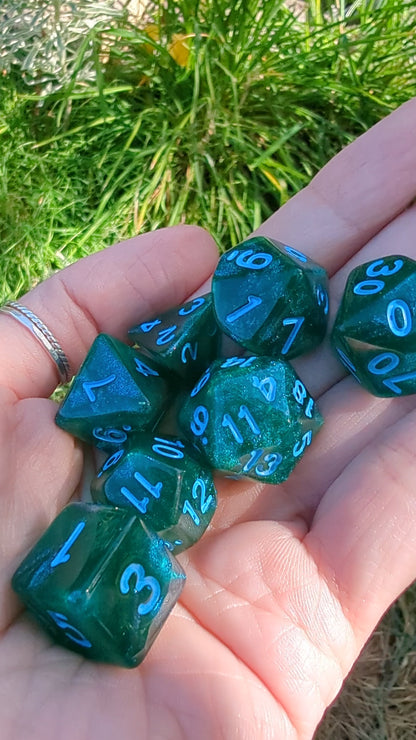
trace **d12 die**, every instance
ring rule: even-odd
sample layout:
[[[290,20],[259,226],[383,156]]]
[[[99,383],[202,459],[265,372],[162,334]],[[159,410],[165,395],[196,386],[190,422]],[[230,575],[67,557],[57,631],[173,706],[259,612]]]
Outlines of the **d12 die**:
[[[278,483],[286,480],[323,422],[315,403],[302,382],[288,363],[267,357],[252,356],[248,358],[235,357],[214,362],[207,370],[194,388],[180,413],[179,422],[183,430],[213,467],[221,471],[249,477],[269,483]]]
[[[218,355],[220,332],[213,313],[211,294],[206,294],[168,311],[153,320],[144,322],[130,329],[128,333],[133,342],[137,344],[139,349],[148,353],[165,367],[175,372],[184,380],[192,384],[200,376],[203,371]]]
[[[131,510],[77,503],[69,505],[60,513],[24,560],[12,578],[12,586],[30,611],[57,642],[94,660],[133,667],[142,661],[179,596],[184,584],[185,576],[179,564],[157,535],[149,530]]]
[[[170,400],[170,390],[159,366],[130,347],[106,334],[99,334],[93,343],[82,366],[74,379],[71,387],[56,416],[56,423],[61,427],[75,436],[100,448],[111,451],[125,442],[131,432],[153,429],[167,408]]]
[[[408,257],[393,255],[368,262],[354,269],[349,276],[332,332],[332,344],[340,360],[362,385],[374,395],[388,397],[416,393],[416,262]]]
[[[288,359],[311,350],[323,340],[326,331],[328,308],[327,275],[324,269],[297,250],[265,237],[253,237],[223,255],[219,261],[213,277],[212,290],[216,318],[224,333],[244,347],[256,353]]]
[[[210,470],[198,462],[190,445],[171,436],[161,437],[142,434],[129,441],[126,449],[117,451],[105,463],[91,485],[92,500],[118,506],[131,507],[151,530],[156,531],[175,554],[194,544],[204,533],[216,509],[217,497]]]

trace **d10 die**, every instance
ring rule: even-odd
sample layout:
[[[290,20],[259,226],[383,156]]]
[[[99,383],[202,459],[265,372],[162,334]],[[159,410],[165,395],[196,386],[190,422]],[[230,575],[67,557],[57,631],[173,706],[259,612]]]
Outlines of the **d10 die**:
[[[183,430],[212,466],[223,472],[227,472],[260,480],[269,483],[278,483],[286,480],[323,422],[315,403],[301,381],[288,363],[267,357],[252,356],[248,358],[231,358],[214,362],[195,386],[180,413],[179,422]]]
[[[93,343],[71,387],[56,416],[56,423],[61,427],[75,436],[100,448],[111,451],[125,442],[131,432],[153,429],[168,406],[170,398],[168,384],[159,366],[130,347],[106,334],[99,334]]]
[[[131,440],[125,450],[119,450],[107,460],[91,484],[92,500],[122,507],[131,507],[151,530],[156,531],[175,554],[194,544],[202,535],[209,523],[216,508],[217,498],[210,470],[198,462],[190,445],[171,436],[161,437],[142,434]]]
[[[218,354],[220,332],[213,313],[211,294],[206,294],[168,311],[153,320],[144,322],[130,329],[128,333],[131,340],[137,344],[140,350],[146,352],[170,371],[174,371],[184,380],[191,384],[200,376],[203,371]]]
[[[179,596],[184,584],[185,576],[179,564],[157,535],[149,530],[131,510],[76,503],[66,506],[24,560],[14,575],[12,582],[13,587],[28,608],[57,642],[92,659],[132,668],[142,661]]]
[[[213,275],[212,290],[216,318],[223,331],[242,346],[256,353],[288,359],[311,350],[323,340],[326,331],[328,308],[327,275],[324,269],[297,250],[265,237],[254,237],[244,242],[222,256]]]
[[[388,397],[416,393],[416,262],[408,257],[393,255],[368,262],[354,269],[349,276],[332,332],[332,344],[340,360],[362,385],[374,395]]]

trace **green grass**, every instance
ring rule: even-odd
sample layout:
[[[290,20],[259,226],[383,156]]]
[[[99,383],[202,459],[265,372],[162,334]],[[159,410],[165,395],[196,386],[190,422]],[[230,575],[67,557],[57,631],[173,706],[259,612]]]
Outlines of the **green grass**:
[[[405,592],[391,608],[368,643],[351,675],[346,682],[339,697],[327,714],[316,734],[314,740],[414,740],[416,720],[416,637],[414,616],[416,611],[416,587],[414,586]]]
[[[179,0],[149,7],[147,15],[157,29],[157,41],[124,14],[108,14],[87,31],[84,22],[92,3],[78,2],[77,22],[56,16],[61,4],[55,0],[53,15],[36,18],[49,30],[46,50],[33,20],[16,30],[10,20],[0,31],[1,65],[5,70],[0,79],[0,300],[19,294],[39,279],[83,255],[138,232],[184,221],[201,224],[211,231],[221,249],[237,242],[310,180],[314,173],[339,149],[416,92],[414,73],[416,44],[413,28],[416,12],[412,4],[389,0],[376,7],[372,2],[358,3],[347,11],[343,3],[329,11],[317,1],[310,3],[307,20],[299,21],[281,1],[247,0]],[[185,67],[178,63],[168,49],[174,34],[185,34],[189,52]],[[44,12],[45,2],[31,3]],[[16,0],[9,0],[3,4],[16,7]]]

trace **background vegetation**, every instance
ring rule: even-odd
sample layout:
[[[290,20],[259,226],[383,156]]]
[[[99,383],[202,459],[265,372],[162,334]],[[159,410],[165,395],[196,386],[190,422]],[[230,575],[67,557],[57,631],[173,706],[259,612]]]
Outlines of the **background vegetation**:
[[[185,221],[201,224],[212,232],[221,250],[237,242],[308,182],[333,154],[416,92],[416,4],[399,0],[357,0],[353,2],[321,0],[234,0],[167,0],[155,3],[117,1],[3,0],[0,12],[0,302],[17,296],[53,271],[86,254],[141,231]],[[317,740],[408,740],[416,737],[415,589],[410,589],[388,613],[341,695],[317,732]]]
[[[131,14],[132,3],[92,2],[62,3],[58,0],[2,0],[0,34],[0,299],[19,293],[52,270],[64,266],[80,256],[138,232],[183,221],[201,223],[213,233],[221,249],[235,243],[309,181],[313,174],[340,148],[415,93],[415,7],[399,0],[357,2],[324,10],[319,1],[297,4],[293,13],[281,0],[168,0]]]

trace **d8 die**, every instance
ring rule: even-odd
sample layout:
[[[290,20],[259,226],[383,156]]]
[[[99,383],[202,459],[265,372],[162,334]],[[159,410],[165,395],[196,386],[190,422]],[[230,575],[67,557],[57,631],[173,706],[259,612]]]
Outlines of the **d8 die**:
[[[220,471],[253,478],[269,483],[278,483],[286,480],[323,422],[315,403],[302,382],[288,363],[267,357],[252,356],[247,358],[236,357],[214,362],[195,386],[180,413],[179,422],[184,432],[214,468]]]
[[[76,503],[67,506],[54,521],[24,560],[14,575],[12,582],[13,587],[30,611],[57,642],[94,660],[133,667],[142,661],[183,589],[185,576],[179,564],[157,535],[149,530],[131,510]]]
[[[256,237],[247,240],[222,256],[213,275],[212,290],[216,318],[223,331],[240,345],[256,353],[288,359],[311,350],[323,340],[326,331],[328,309],[327,276],[325,270],[296,249],[265,237]]]
[[[211,361],[217,358],[220,332],[213,313],[211,294],[206,294],[168,311],[153,320],[144,322],[130,329],[128,333],[131,340],[137,344],[139,349],[147,353],[169,370],[175,372],[184,380],[192,385]]]
[[[340,360],[362,385],[374,395],[388,397],[416,393],[416,262],[408,257],[395,255],[374,260],[355,268],[349,276],[332,332],[332,344]]]
[[[125,442],[132,431],[141,431],[154,428],[168,406],[170,398],[170,390],[159,366],[130,347],[106,334],[99,334],[93,343],[71,387],[56,416],[56,424],[75,436],[100,448],[111,451]]]
[[[117,506],[129,506],[145,522],[146,526],[155,531],[162,537],[167,545],[175,554],[190,546],[200,538],[210,522],[216,507],[217,497],[210,470],[199,463],[195,458],[195,454],[190,445],[171,436],[161,437],[142,434],[131,440],[125,450],[120,450],[112,455],[105,463],[92,483],[91,490],[93,500]]]

